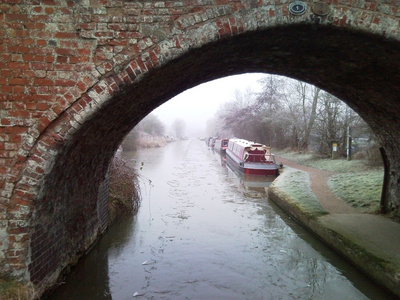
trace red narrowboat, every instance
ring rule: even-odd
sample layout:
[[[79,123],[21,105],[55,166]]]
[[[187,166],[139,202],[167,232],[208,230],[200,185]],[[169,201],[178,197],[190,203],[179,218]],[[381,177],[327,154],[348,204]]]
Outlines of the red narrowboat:
[[[278,164],[276,163],[274,155],[271,152],[271,148],[267,146],[249,141],[241,139],[229,139],[228,148],[226,149],[227,161],[237,168],[245,174],[262,175],[269,175],[278,176]]]

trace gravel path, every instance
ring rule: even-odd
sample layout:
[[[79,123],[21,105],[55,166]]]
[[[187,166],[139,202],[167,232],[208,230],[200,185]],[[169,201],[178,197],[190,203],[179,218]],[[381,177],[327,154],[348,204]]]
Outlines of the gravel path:
[[[277,161],[287,166],[304,171],[308,172],[310,175],[311,184],[311,188],[323,208],[328,212],[332,214],[349,214],[362,213],[362,211],[358,209],[354,208],[341,199],[334,195],[330,189],[328,183],[329,177],[337,173],[334,172],[321,170],[301,165],[278,156]]]

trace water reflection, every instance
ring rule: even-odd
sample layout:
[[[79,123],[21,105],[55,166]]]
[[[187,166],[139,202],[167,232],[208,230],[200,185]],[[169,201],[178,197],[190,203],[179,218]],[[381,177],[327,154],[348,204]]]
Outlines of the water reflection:
[[[222,158],[211,151],[200,141],[190,140],[173,143],[163,148],[149,149],[130,154],[127,158],[139,165],[143,164],[141,189],[143,198],[142,205],[136,218],[116,224],[85,259],[80,263],[66,282],[51,299],[132,299],[133,295],[140,299],[390,299],[385,294],[306,231],[300,227],[266,199],[265,189],[270,183],[269,178],[260,179],[243,177],[229,169]]]
[[[78,264],[74,267],[64,283],[63,283],[48,297],[42,297],[45,299],[78,299],[93,300],[100,299],[109,300],[114,299],[110,290],[110,272],[108,263],[111,257],[116,256],[123,252],[125,246],[131,237],[135,226],[135,218],[126,218],[110,227],[106,235],[102,237],[89,253],[80,260]]]
[[[259,198],[265,196],[265,189],[275,180],[276,176],[264,176],[249,174],[245,174],[239,171],[235,166],[231,164],[230,160],[226,160],[226,154],[222,152],[216,151],[212,151],[212,157],[215,161],[221,165],[222,169],[222,174],[226,175],[226,180],[228,184],[233,182],[237,186],[238,190],[245,195],[251,197]]]

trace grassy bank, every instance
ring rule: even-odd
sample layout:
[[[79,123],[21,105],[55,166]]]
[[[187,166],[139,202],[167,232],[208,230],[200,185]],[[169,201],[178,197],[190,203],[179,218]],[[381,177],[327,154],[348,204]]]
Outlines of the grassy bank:
[[[24,284],[16,280],[10,279],[0,278],[0,300],[26,300],[35,299],[35,290],[32,286]]]
[[[284,170],[278,178],[274,181],[273,186],[277,188],[276,193],[280,193],[278,195],[286,200],[289,203],[295,207],[298,207],[300,211],[301,211],[308,215],[308,217],[313,218],[317,216],[323,215],[327,213],[322,207],[314,194],[311,189],[310,182],[309,174],[306,172],[294,169],[286,166]]]
[[[355,173],[344,173],[335,175],[330,178],[329,185],[333,192],[339,197],[354,207],[366,209],[365,210],[370,213],[376,213],[379,211],[379,207],[383,180],[383,171],[377,170],[372,170],[368,171]]]
[[[288,151],[280,150],[282,151],[273,151],[276,155],[297,163],[303,165],[311,167],[318,169],[330,171],[340,173],[347,173],[367,171],[372,168],[368,166],[368,161],[365,159],[354,159],[348,162],[345,158],[333,159],[324,157],[320,157],[316,156],[311,153],[303,153]]]
[[[309,153],[298,153],[287,151],[275,151],[276,155],[282,157],[299,164],[318,169],[330,171],[337,173],[330,177],[329,186],[334,194],[354,207],[363,209],[369,213],[375,213],[379,211],[379,206],[384,174],[383,167],[370,167],[367,159],[355,159],[348,161],[345,159],[334,159],[317,157]]]

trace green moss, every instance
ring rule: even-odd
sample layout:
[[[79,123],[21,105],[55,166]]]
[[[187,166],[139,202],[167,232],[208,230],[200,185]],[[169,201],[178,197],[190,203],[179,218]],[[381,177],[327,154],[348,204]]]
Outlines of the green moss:
[[[338,240],[342,241],[343,245],[345,249],[351,249],[351,251],[355,256],[359,257],[368,262],[369,265],[374,266],[374,268],[378,267],[378,266],[384,270],[391,272],[396,272],[397,270],[392,264],[392,263],[382,258],[377,257],[363,247],[359,246],[357,242],[353,241],[347,237],[345,237],[341,234],[337,233],[336,231],[330,230],[331,234]]]

